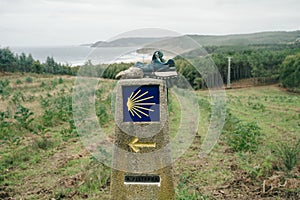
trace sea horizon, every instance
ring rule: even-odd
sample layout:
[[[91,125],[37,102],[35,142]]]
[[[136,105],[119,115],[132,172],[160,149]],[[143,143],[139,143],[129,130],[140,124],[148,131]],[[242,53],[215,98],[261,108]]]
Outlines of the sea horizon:
[[[21,55],[23,52],[27,55],[31,54],[34,60],[38,60],[43,63],[46,62],[47,57],[53,57],[56,62],[67,65],[74,66],[79,66],[83,65],[90,60],[94,65],[101,64],[107,64],[118,63],[125,62],[123,63],[139,62],[143,62],[151,60],[151,55],[147,54],[141,54],[136,51],[141,47],[92,47],[85,45],[60,45],[51,46],[47,45],[43,46],[40,46],[9,46],[7,47],[1,46],[1,48],[9,48],[14,54]]]

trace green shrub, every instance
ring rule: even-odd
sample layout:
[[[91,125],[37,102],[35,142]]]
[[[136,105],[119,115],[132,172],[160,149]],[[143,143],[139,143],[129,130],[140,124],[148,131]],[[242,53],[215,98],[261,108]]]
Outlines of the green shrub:
[[[51,108],[55,111],[58,118],[59,119],[63,121],[65,121],[69,120],[70,116],[72,112],[72,96],[68,95],[62,95],[57,98],[55,98],[53,102],[53,107]]]
[[[52,89],[53,88],[55,88],[58,84],[58,80],[57,79],[53,79],[51,82]]]
[[[248,106],[253,109],[255,110],[259,110],[263,112],[265,111],[265,107],[264,104],[263,104],[259,102],[253,103],[255,102],[248,101]]]
[[[33,82],[33,78],[31,77],[26,77],[25,81],[27,82],[25,83],[32,83]]]
[[[0,85],[4,87],[7,87],[10,83],[11,82],[7,79],[3,79],[5,80],[0,80]]]
[[[23,93],[19,91],[18,91],[16,92],[15,92],[11,98],[11,102],[12,102],[16,105],[20,104],[22,99],[23,103],[25,101],[25,97]]]
[[[9,85],[10,83],[8,79],[4,79],[6,80],[0,80],[0,94],[6,95],[9,94],[9,88],[10,90]]]
[[[59,122],[64,122],[69,120],[72,115],[72,97],[69,95],[63,95],[63,93],[60,93],[57,98],[51,99],[53,98],[45,97],[46,98],[41,97],[40,102],[42,106],[44,109],[44,113],[42,117],[43,121],[43,125],[48,126],[53,126],[57,124]]]
[[[62,84],[64,82],[63,78],[60,77],[58,81],[59,84]]]
[[[233,115],[229,109],[227,108],[225,120],[225,123],[223,127],[223,133],[227,133],[229,134],[233,132],[236,128],[236,126],[240,121],[237,117]]]
[[[268,177],[272,173],[273,167],[273,163],[274,157],[272,156],[266,156],[263,160],[257,159],[256,155],[254,155],[248,152],[239,152],[235,155],[237,155],[237,159],[239,163],[240,168],[244,170],[252,179],[256,179],[262,177]]]
[[[14,116],[14,120],[15,118],[16,120],[17,121],[20,128],[24,128],[28,129],[29,128],[29,124],[33,121],[33,118],[32,117],[34,113],[32,112],[27,108],[22,106],[23,105],[18,105],[16,112]]]
[[[300,139],[294,144],[282,143],[276,146],[275,154],[279,159],[284,166],[285,170],[290,171],[296,166],[298,165],[300,158]]]
[[[43,121],[43,125],[48,126],[46,127],[52,126],[57,122],[53,119],[55,119],[55,112],[51,111],[53,110],[47,109],[44,112],[44,113],[42,117]]]
[[[115,79],[115,76],[120,72],[124,70],[126,70],[134,64],[132,63],[113,63],[115,64],[110,64],[105,70],[102,75],[103,78]]]
[[[10,115],[8,111],[4,111],[6,112],[0,112],[0,146],[2,143],[6,143],[12,146],[17,146],[20,144],[21,140],[21,138],[19,134],[16,134],[16,132],[14,128],[15,127]]]
[[[18,85],[22,84],[22,82],[19,78],[18,80],[17,78],[16,83]]]
[[[0,112],[0,128],[3,127],[7,127],[9,123],[8,118],[9,120],[9,115],[8,111],[4,111],[6,112]]]
[[[241,122],[237,124],[235,129],[232,134],[229,135],[228,138],[227,142],[230,147],[235,151],[239,152],[240,151],[248,151],[252,152],[256,150],[260,142],[260,140],[262,135],[260,127],[255,123],[254,122],[248,123]]]
[[[40,99],[40,104],[44,110],[46,108],[50,105],[50,98],[45,97],[45,98],[41,96]]]
[[[72,119],[70,119],[69,122],[69,126],[68,128],[64,128],[64,129],[60,131],[63,140],[66,141],[71,138],[77,137],[80,135],[77,132],[77,131],[74,120]]]
[[[46,85],[46,84],[43,80],[40,85],[40,87],[45,87]]]
[[[106,106],[103,104],[101,104],[96,111],[96,114],[99,119],[101,125],[102,125],[106,124],[109,120],[109,116],[107,112]]]
[[[11,124],[9,114],[6,110],[6,112],[0,112],[0,140],[6,140],[10,132],[9,127]]]

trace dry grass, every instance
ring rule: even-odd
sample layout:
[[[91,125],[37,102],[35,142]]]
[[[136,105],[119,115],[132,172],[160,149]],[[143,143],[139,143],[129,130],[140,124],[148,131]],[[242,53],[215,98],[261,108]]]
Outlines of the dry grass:
[[[206,157],[199,157],[201,143],[206,133],[209,122],[209,105],[210,100],[208,91],[198,91],[197,94],[202,103],[200,107],[201,113],[198,134],[190,148],[173,164],[173,170],[178,199],[187,199],[191,198],[202,199],[295,199],[299,198],[300,169],[299,165],[287,174],[282,172],[278,167],[280,163],[273,153],[273,147],[283,140],[289,142],[299,139],[300,99],[299,95],[287,93],[276,86],[253,87],[227,90],[227,106],[232,115],[245,122],[255,121],[261,128],[264,135],[262,143],[257,151],[253,153],[237,153],[231,150],[226,142],[226,134],[222,135],[218,143],[210,154]],[[44,128],[50,129],[43,135],[47,140],[51,141],[53,145],[45,150],[37,148],[35,144],[38,139],[42,138],[41,131],[34,134],[31,130],[12,128],[18,136],[19,144],[12,140],[0,139],[0,160],[2,164],[0,176],[0,199],[109,199],[110,170],[95,160],[83,146],[80,139],[74,135],[64,137],[61,132],[69,127],[68,121],[58,121],[54,126]],[[62,76],[63,84],[51,84],[60,77],[32,75],[10,74],[2,78],[7,78],[10,82],[11,91],[9,95],[1,100],[0,112],[6,111],[8,106],[12,111],[15,107],[11,102],[12,96],[20,91],[24,96],[26,101],[19,101],[22,105],[34,112],[34,121],[29,126],[34,129],[43,122],[42,117],[45,111],[41,106],[40,97],[56,98],[58,93],[65,88],[65,95],[71,95],[71,90],[75,77]],[[105,101],[107,111],[111,116],[109,96],[114,87],[115,81],[100,80],[99,89],[103,89],[103,93],[98,97],[98,101]],[[180,107],[174,98],[170,124],[171,136],[178,127],[180,113],[176,111]],[[113,133],[113,122],[109,121],[104,128],[106,132]],[[29,76],[33,77],[33,83],[26,83],[25,78]],[[21,80],[23,84],[16,84],[17,79]],[[40,87],[43,81],[46,86]],[[30,96],[34,96],[33,100],[29,100]]]

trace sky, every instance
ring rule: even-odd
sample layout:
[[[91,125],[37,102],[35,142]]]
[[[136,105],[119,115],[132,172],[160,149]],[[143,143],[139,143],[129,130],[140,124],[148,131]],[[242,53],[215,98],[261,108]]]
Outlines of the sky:
[[[156,28],[169,30],[184,34],[219,35],[260,32],[263,31],[287,31],[300,30],[300,0],[294,0],[182,0],[95,0],[0,0],[0,46],[36,46],[75,45],[87,43],[93,43],[100,40],[107,40],[119,34],[137,29],[148,28]]]

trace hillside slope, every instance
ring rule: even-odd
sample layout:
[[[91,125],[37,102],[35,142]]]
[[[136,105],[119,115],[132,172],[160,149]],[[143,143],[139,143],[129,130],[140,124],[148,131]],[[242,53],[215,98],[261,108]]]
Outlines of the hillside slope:
[[[212,46],[235,45],[240,45],[265,44],[284,44],[293,43],[300,40],[300,30],[288,32],[284,31],[270,32],[264,32],[244,34],[222,35],[186,35],[196,41],[203,46]],[[152,47],[153,46],[157,46],[169,48],[173,44],[180,45],[185,43],[183,42],[185,35],[180,37],[175,37],[165,38],[167,37],[159,38],[146,38],[140,37],[124,38],[120,38],[109,42],[101,41],[96,42],[90,46],[92,47],[118,47],[139,46],[143,46],[147,47],[150,43]]]

